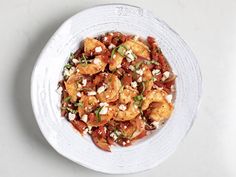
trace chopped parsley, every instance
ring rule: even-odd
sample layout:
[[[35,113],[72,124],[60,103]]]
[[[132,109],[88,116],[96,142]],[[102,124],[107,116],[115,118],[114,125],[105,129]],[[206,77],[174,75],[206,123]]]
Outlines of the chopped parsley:
[[[65,102],[69,102],[71,98],[70,96],[69,96],[65,98],[64,101]]]
[[[64,109],[74,114],[78,113],[77,112],[77,110],[74,110],[68,107],[62,107],[62,109]]]
[[[97,118],[98,122],[101,122],[100,110],[101,111],[103,107],[104,106],[97,108],[94,112]]]
[[[68,62],[64,67],[65,68],[69,69],[73,66],[72,65],[71,66]]]
[[[74,105],[82,108],[84,106],[82,102],[77,102],[79,103],[75,103]]]

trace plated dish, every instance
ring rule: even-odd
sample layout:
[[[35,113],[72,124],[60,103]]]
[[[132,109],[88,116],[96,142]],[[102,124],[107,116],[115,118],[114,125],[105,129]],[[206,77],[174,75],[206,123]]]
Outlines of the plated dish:
[[[80,165],[96,171],[112,174],[122,174],[135,173],[153,168],[161,163],[175,151],[193,124],[197,111],[201,94],[202,83],[200,69],[197,61],[191,50],[181,37],[164,22],[155,17],[150,11],[139,7],[121,4],[110,4],[108,5],[101,5],[84,10],[78,13],[64,22],[50,39],[42,51],[36,63],[32,74],[31,83],[31,94],[32,106],[37,122],[42,133],[51,146],[61,155]],[[58,83],[61,79],[65,64],[69,61],[68,54],[74,53],[81,47],[87,37],[95,38],[102,42],[98,37],[110,31],[119,31],[126,35],[133,34],[140,37],[139,39],[151,49],[149,44],[147,44],[147,37],[151,36],[156,39],[156,42],[162,53],[166,58],[171,68],[177,75],[174,85],[177,94],[173,94],[172,103],[174,107],[171,112],[171,116],[165,120],[164,126],[152,131],[148,131],[147,135],[137,141],[131,141],[133,145],[123,147],[115,142],[114,146],[110,146],[111,153],[98,148],[92,139],[90,135],[81,136],[77,129],[67,119],[61,116],[61,101],[64,101],[58,93]],[[72,110],[78,111],[77,108],[70,110],[77,115],[70,114],[70,119],[80,120],[79,115]],[[114,75],[107,64],[104,70],[108,75]],[[135,80],[131,80],[137,82],[138,95],[140,95],[139,85],[143,85]],[[66,75],[72,73],[71,68],[65,71]],[[159,85],[169,96],[170,92]],[[93,91],[96,91],[96,100],[99,86]],[[123,79],[116,76],[122,84]],[[128,85],[134,89],[132,85],[135,87],[135,83]],[[77,67],[78,66],[70,62],[71,66]],[[136,101],[142,100],[141,97],[137,97]],[[86,123],[86,115],[85,117],[85,123],[88,124],[89,116]],[[85,128],[84,134],[90,130]],[[107,45],[106,46],[111,54],[112,52]],[[100,75],[96,73],[89,77]],[[78,96],[76,102],[80,105]],[[87,96],[87,92],[82,92],[83,94]],[[90,82],[88,78],[86,85]],[[123,105],[120,109],[125,109]],[[152,123],[147,122],[147,126]],[[99,108],[101,101],[98,102]],[[96,126],[91,129],[97,129]],[[90,59],[89,56],[85,60]],[[67,82],[66,78],[63,82]],[[87,81],[83,81],[82,85]],[[120,68],[123,68],[122,63]]]
[[[68,61],[64,67],[63,73],[63,79],[59,83],[59,90],[61,90],[61,115],[64,117],[83,135],[88,133],[97,147],[105,151],[110,151],[110,146],[116,144],[123,146],[129,146],[135,141],[144,137],[151,131],[160,128],[168,120],[174,108],[172,99],[175,94],[175,79],[176,77],[156,41],[153,37],[148,36],[147,39],[143,40],[137,36],[124,34],[120,32],[109,32],[93,38],[88,37],[83,40],[79,48],[75,52],[71,54]]]

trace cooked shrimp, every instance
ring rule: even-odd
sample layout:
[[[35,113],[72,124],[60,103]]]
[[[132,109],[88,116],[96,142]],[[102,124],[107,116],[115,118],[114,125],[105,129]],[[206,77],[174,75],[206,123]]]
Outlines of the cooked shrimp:
[[[127,104],[133,100],[133,96],[134,97],[138,95],[138,91],[137,90],[132,88],[133,87],[126,85],[122,92],[121,90],[120,93],[119,102],[123,104]]]
[[[159,103],[157,107],[153,108],[149,116],[149,118],[153,119],[154,121],[163,122],[167,120],[170,116],[173,110],[173,106],[172,104],[167,102],[168,101],[164,101],[160,103]]]
[[[94,126],[96,127],[104,125],[108,122],[115,116],[116,116],[117,112],[117,107],[115,106],[110,105],[107,107],[109,111],[106,113],[108,114],[100,115],[100,119],[98,122],[98,117],[95,117],[95,118],[88,121],[87,124],[90,126]]]
[[[93,59],[92,63],[88,64],[80,63],[77,65],[77,72],[79,72],[81,74],[87,74],[91,75],[101,72],[99,71],[104,71],[105,67],[106,67],[107,63],[106,63],[102,60],[102,56],[100,55],[99,55],[94,58],[96,59]]]
[[[65,87],[67,92],[71,98],[71,101],[74,102],[77,100],[77,94],[78,90],[82,88],[83,87],[79,84],[77,84],[77,80],[78,82],[82,76],[83,75],[81,75],[78,73],[74,74],[72,74],[68,79],[68,80],[63,83],[65,83]]]
[[[126,121],[134,119],[136,116],[140,114],[140,111],[138,107],[134,102],[135,101],[131,101],[128,105],[128,108],[124,111],[119,110],[118,113],[116,117],[114,117],[114,120],[121,121]]]
[[[99,94],[97,94],[97,98],[102,102],[108,102],[106,103],[117,101],[115,100],[119,99],[119,91],[121,87],[121,82],[116,75],[112,74],[108,74],[104,81],[107,86],[107,89],[103,92]]]
[[[82,106],[79,106],[78,109],[79,116],[82,117],[86,112],[90,112],[91,111],[97,106],[99,101],[97,99],[95,96],[89,96],[82,94],[80,100],[80,101],[82,104]]]
[[[166,92],[162,90],[153,90],[149,91],[146,95],[143,100],[142,106],[142,110],[146,110],[152,102],[162,102],[166,99],[164,97],[166,94]]]
[[[84,52],[87,53],[91,52],[91,51],[95,50],[96,47],[101,47],[102,50],[106,50],[106,46],[101,42],[96,39],[92,38],[86,38],[84,41]]]
[[[122,61],[124,57],[122,56],[117,52],[113,55],[113,59],[112,57],[109,63],[109,70],[112,71],[116,69],[117,69],[118,66],[121,65]]]
[[[122,44],[128,49],[131,49],[135,55],[148,59],[150,59],[150,52],[148,46],[147,46],[143,43],[139,41],[136,41],[132,39],[128,40]]]

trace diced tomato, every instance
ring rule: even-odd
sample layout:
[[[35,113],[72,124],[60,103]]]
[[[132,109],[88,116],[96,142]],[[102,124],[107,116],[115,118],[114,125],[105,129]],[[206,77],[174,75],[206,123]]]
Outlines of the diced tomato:
[[[168,71],[170,70],[169,66],[163,55],[159,55],[158,57],[158,61],[160,64],[162,68],[162,70],[163,72]]]
[[[107,137],[107,141],[109,145],[113,145],[114,143],[114,139],[112,137],[111,138],[109,134]]]
[[[75,120],[71,121],[71,122],[75,129],[77,129],[82,135],[85,129],[86,129],[87,125],[86,123],[80,120]]]
[[[99,135],[103,138],[107,137],[106,136],[105,126],[104,128],[104,126],[99,126],[98,131]]]
[[[147,131],[145,130],[143,130],[139,135],[132,139],[132,141],[140,139],[146,136],[147,135]]]
[[[117,140],[117,144],[124,147],[129,146],[133,143],[130,142],[132,141],[126,138],[118,138]]]
[[[92,131],[91,137],[95,145],[101,149],[105,151],[111,152],[110,151],[110,147],[107,140],[104,138],[100,138],[99,135],[99,129],[95,129],[97,130]]]
[[[130,85],[132,81],[132,76],[129,74],[128,74],[124,76],[122,80],[122,84],[125,85],[123,86]]]
[[[94,122],[96,119],[96,115],[93,113],[89,113],[88,118],[89,122]]]
[[[112,40],[112,36],[108,34],[108,35],[105,36],[102,40],[103,43],[107,46],[109,46],[110,45]],[[105,39],[106,39],[106,40],[105,41]]]
[[[127,72],[129,72],[129,67],[130,63],[125,59],[124,58],[121,65],[123,69]]]
[[[103,83],[103,82],[105,78],[104,76],[106,75],[103,74],[100,74],[96,75],[96,76],[93,81],[93,83],[96,87],[97,86]]]
[[[154,43],[155,43],[155,39],[153,37],[149,36],[147,37],[147,41],[150,46]]]

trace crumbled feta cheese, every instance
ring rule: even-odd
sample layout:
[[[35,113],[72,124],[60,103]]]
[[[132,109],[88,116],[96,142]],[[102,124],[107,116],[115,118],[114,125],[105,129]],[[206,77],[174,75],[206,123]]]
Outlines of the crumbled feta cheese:
[[[105,107],[109,106],[109,104],[105,102],[101,102],[101,103],[98,105],[102,107],[103,106],[107,106]]]
[[[81,118],[81,120],[85,122],[85,124],[88,120],[88,115],[84,114]]]
[[[170,72],[169,71],[165,71],[163,74],[162,81],[164,81],[169,78],[170,74]]]
[[[137,82],[142,82],[142,77],[139,77],[137,80]]]
[[[95,91],[90,91],[89,93],[88,91],[88,96],[92,96],[97,94],[96,93]]]
[[[72,113],[69,113],[68,115],[68,119],[71,121],[73,121],[75,119],[76,115]]]
[[[83,79],[82,81],[82,85],[85,86],[86,86],[87,83],[87,79]]]
[[[125,124],[124,129],[127,129],[127,126]]]
[[[116,68],[121,68],[121,64],[120,64],[116,66],[118,67]]]
[[[127,106],[123,104],[121,104],[120,103],[119,108],[121,111],[125,111],[127,108]]]
[[[143,70],[142,69],[138,69],[137,71],[136,69],[136,73],[142,76],[143,74]]]
[[[101,60],[97,58],[95,58],[93,62],[94,62],[94,64],[100,65],[101,64]]]
[[[125,141],[128,143],[130,143],[130,140]]]
[[[81,93],[79,91],[77,94],[78,97],[81,97]]]
[[[132,65],[129,65],[129,69],[132,71],[136,70],[134,69],[136,68]]]
[[[103,41],[107,41],[107,37],[105,36],[103,40]]]
[[[106,98],[109,98],[111,96],[107,95],[106,94]]]
[[[95,50],[96,53],[102,52],[102,47],[100,46],[98,47],[96,47]]]
[[[113,33],[108,33],[112,36],[113,36]]]
[[[125,146],[126,144],[126,142],[122,142],[122,145]]]
[[[64,71],[64,76],[71,76],[76,70],[76,68],[74,67],[72,67],[69,69],[66,68]]]
[[[133,38],[136,42],[139,38],[139,36],[134,36],[134,38]]]
[[[156,121],[155,121],[150,124],[154,125],[157,129],[160,127],[160,122]]]
[[[137,82],[136,81],[132,81],[134,82],[131,82],[131,86],[134,88],[138,87],[137,86]]]
[[[160,70],[158,69],[154,69],[153,71],[152,69],[152,74],[155,75],[159,75],[160,74]]]
[[[125,53],[126,58],[128,62],[130,62],[134,61],[135,57],[132,51],[133,50],[127,50]]]
[[[111,43],[108,47],[109,50],[110,48],[110,50],[116,47],[115,45]]]
[[[116,54],[115,53],[112,57],[114,60],[116,58]]]
[[[80,70],[79,69],[76,70],[79,74]]]
[[[78,60],[74,58],[73,60],[72,58],[72,62],[75,64],[78,64],[79,62],[79,60]]]
[[[110,138],[111,137],[115,140],[117,140],[118,136],[113,132],[110,134]]]
[[[108,107],[106,107],[104,106],[99,113],[100,115],[104,115],[108,113]]]
[[[172,102],[172,98],[173,98],[172,94],[170,94],[165,97],[168,103],[171,103]]]
[[[100,86],[97,90],[98,95],[99,94],[105,91],[107,87],[104,85]]]
[[[92,126],[88,126],[88,133],[91,134],[92,132]]]

